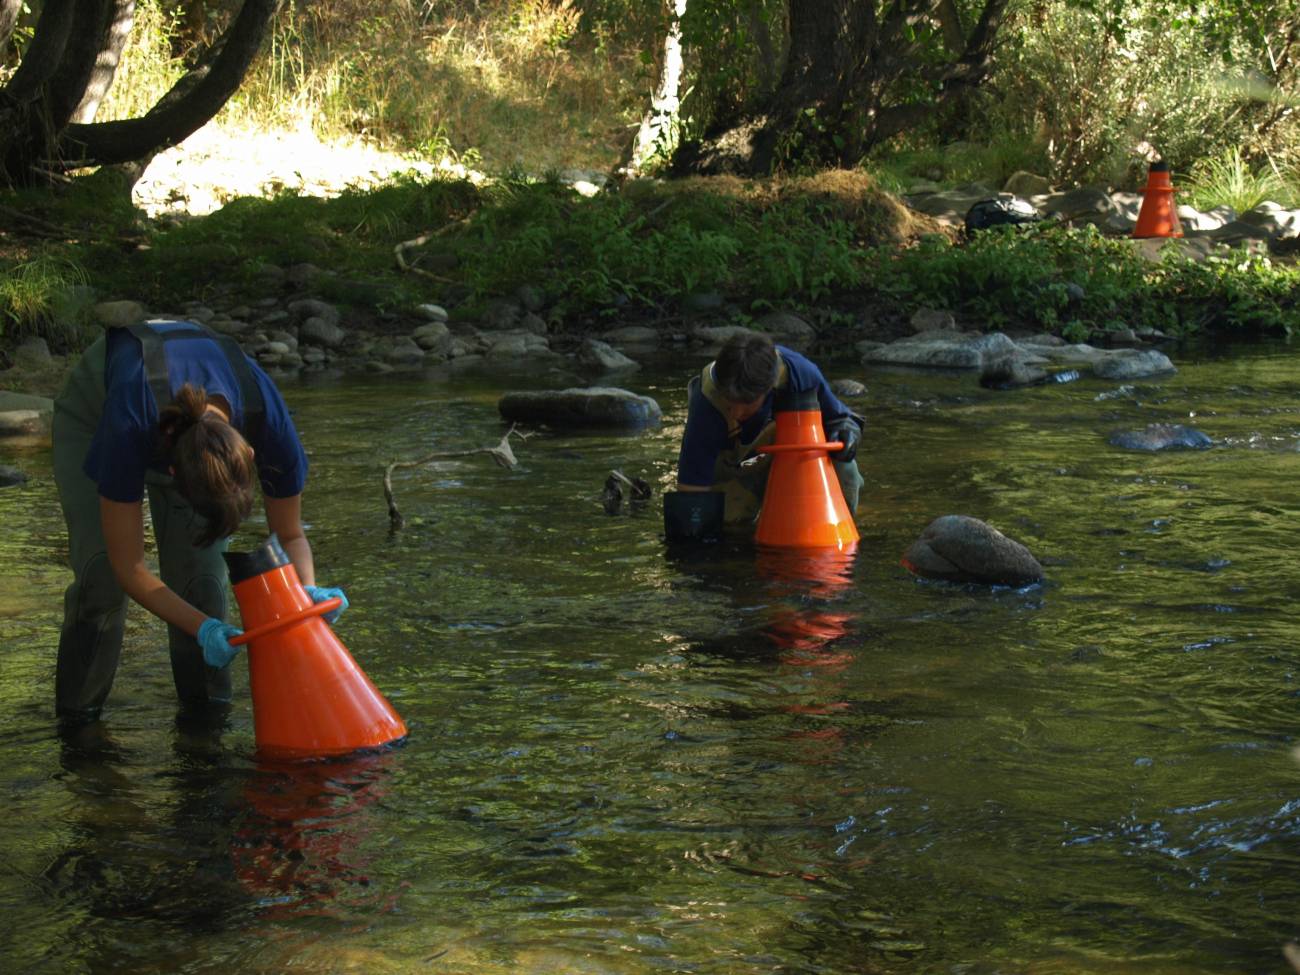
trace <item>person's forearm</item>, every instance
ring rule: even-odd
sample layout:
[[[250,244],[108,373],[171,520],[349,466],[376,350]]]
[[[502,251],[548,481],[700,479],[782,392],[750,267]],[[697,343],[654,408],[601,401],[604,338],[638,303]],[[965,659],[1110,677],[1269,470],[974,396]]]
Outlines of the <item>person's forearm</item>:
[[[304,533],[281,541],[282,546],[293,564],[302,585],[307,586],[315,585],[314,562],[311,547]]]
[[[684,492],[710,492],[714,490],[713,486],[696,485],[686,484],[679,481],[677,484],[677,490]]]
[[[164,621],[194,636],[207,616],[182,598],[168,587],[141,563],[116,574],[119,583],[130,598]]]
[[[301,515],[301,494],[285,498],[277,498],[269,496],[264,497],[268,526],[276,535],[295,568],[301,583],[305,586],[315,585],[316,581],[312,551],[303,529]]]

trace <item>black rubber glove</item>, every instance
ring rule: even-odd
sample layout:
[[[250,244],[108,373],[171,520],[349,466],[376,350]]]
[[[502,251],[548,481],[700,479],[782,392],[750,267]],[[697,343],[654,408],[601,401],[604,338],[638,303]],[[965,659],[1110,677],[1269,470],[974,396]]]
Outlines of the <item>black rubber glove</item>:
[[[828,437],[830,441],[838,441],[844,444],[843,449],[832,455],[831,459],[837,463],[849,463],[855,459],[862,428],[859,420],[851,415],[833,421],[828,428]]]

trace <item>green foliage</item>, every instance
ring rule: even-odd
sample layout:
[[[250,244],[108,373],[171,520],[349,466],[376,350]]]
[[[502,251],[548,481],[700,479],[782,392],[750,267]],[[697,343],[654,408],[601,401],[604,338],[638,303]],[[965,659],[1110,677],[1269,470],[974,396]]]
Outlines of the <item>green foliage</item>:
[[[1198,208],[1207,209],[1226,204],[1241,214],[1266,201],[1294,206],[1300,199],[1300,185],[1286,178],[1268,163],[1262,166],[1251,166],[1237,146],[1232,146],[1219,155],[1200,160],[1193,167],[1190,176],[1182,185],[1187,199]]]
[[[477,206],[478,190],[468,181],[447,179],[422,180],[408,174],[369,191],[350,190],[331,200],[285,192],[273,198],[238,198],[210,215],[154,228],[144,248],[130,252],[108,240],[81,245],[75,252],[94,285],[112,294],[127,294],[160,308],[201,296],[210,285],[255,280],[265,265],[287,267],[304,261],[335,271],[338,281],[321,283],[322,290],[335,289],[329,296],[351,304],[390,304],[415,281],[398,273],[393,255],[396,244],[455,221]],[[76,223],[75,215],[66,211],[64,223]]]
[[[28,260],[0,268],[0,336],[10,343],[34,336],[44,337],[55,350],[65,351],[77,347],[86,321],[89,301],[85,288],[86,274],[75,262],[55,255],[39,254]]]
[[[1277,75],[1281,36],[1265,41],[1262,24],[1284,24],[1284,16],[1300,17],[1295,0],[1265,6],[1243,0],[1187,6],[1158,0],[1118,3],[1053,0],[1025,9],[1002,30],[1006,41],[987,92],[974,113],[982,128],[1040,147],[1050,162],[1043,174],[1063,183],[1095,182],[1138,186],[1152,151],[1170,161],[1177,171],[1188,171],[1197,160],[1239,145],[1254,155],[1294,151],[1297,128],[1293,112],[1286,111],[1285,77]]]
[[[958,246],[940,238],[929,238],[907,251],[879,247],[871,252],[871,279],[880,291],[906,307],[934,306],[951,309],[988,329],[1011,327],[1053,330],[1077,341],[1094,332],[1139,325],[1153,327],[1175,336],[1207,329],[1289,333],[1300,301],[1300,270],[1239,254],[1197,262],[1184,258],[1172,246],[1163,261],[1154,264],[1139,254],[1128,239],[1105,238],[1093,228],[1071,229],[1048,225],[1037,228],[995,227]]]
[[[469,283],[480,297],[507,292],[523,283],[542,281],[561,312],[611,311],[628,303],[651,308],[668,299],[711,289],[761,302],[779,300],[814,301],[837,289],[861,286],[864,270],[851,226],[810,196],[758,203],[704,192],[672,196],[648,208],[626,195],[607,194],[585,201],[557,184],[519,181],[497,191],[454,244],[467,267]]]

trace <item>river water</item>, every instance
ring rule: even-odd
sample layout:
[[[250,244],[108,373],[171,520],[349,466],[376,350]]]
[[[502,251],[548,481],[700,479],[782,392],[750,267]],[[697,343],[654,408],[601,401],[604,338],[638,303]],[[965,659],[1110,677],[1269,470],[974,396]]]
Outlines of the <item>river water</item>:
[[[660,400],[666,422],[646,435],[543,433],[512,444],[521,466],[507,472],[480,455],[396,474],[396,494],[408,526],[390,534],[381,483],[389,460],[495,444],[503,432],[495,404],[504,391],[572,383],[564,374],[304,379],[283,384],[314,465],[305,500],[321,583],[345,587],[352,605],[335,630],[411,728],[403,746],[353,760],[291,767],[257,761],[244,660],[236,661],[236,704],[222,729],[178,725],[162,626],[134,609],[122,666],[102,724],[61,738],[52,720],[53,666],[65,569],[61,520],[45,452],[5,452],[32,480],[0,492],[0,795],[0,971],[19,972],[1110,973],[1284,973],[1281,945],[1300,936],[1300,768],[1296,756],[1300,621],[1293,607],[1300,465],[1300,367],[1286,346],[1174,351],[1178,375],[1121,386],[1093,379],[1011,392],[983,391],[971,376],[827,365],[828,375],[866,381],[860,549],[848,559],[805,559],[760,552],[744,541],[673,552],[664,547],[658,491],[671,483],[692,358],[620,381]],[[999,591],[917,581],[898,558],[931,519],[951,512],[980,517],[1027,544],[1048,568],[1045,586]],[[1215,439],[1213,450],[1147,454],[1109,447],[1107,434],[1160,420],[1194,425]],[[610,469],[650,480],[657,496],[645,509],[606,515],[599,496]],[[233,547],[251,547],[265,530],[250,523]]]

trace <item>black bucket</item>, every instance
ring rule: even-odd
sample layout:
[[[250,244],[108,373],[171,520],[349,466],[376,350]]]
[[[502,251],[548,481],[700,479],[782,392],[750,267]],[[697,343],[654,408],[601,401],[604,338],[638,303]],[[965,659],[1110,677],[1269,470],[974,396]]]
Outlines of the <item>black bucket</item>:
[[[719,541],[723,535],[725,496],[722,492],[679,492],[667,492],[663,495],[665,536],[667,541]]]

